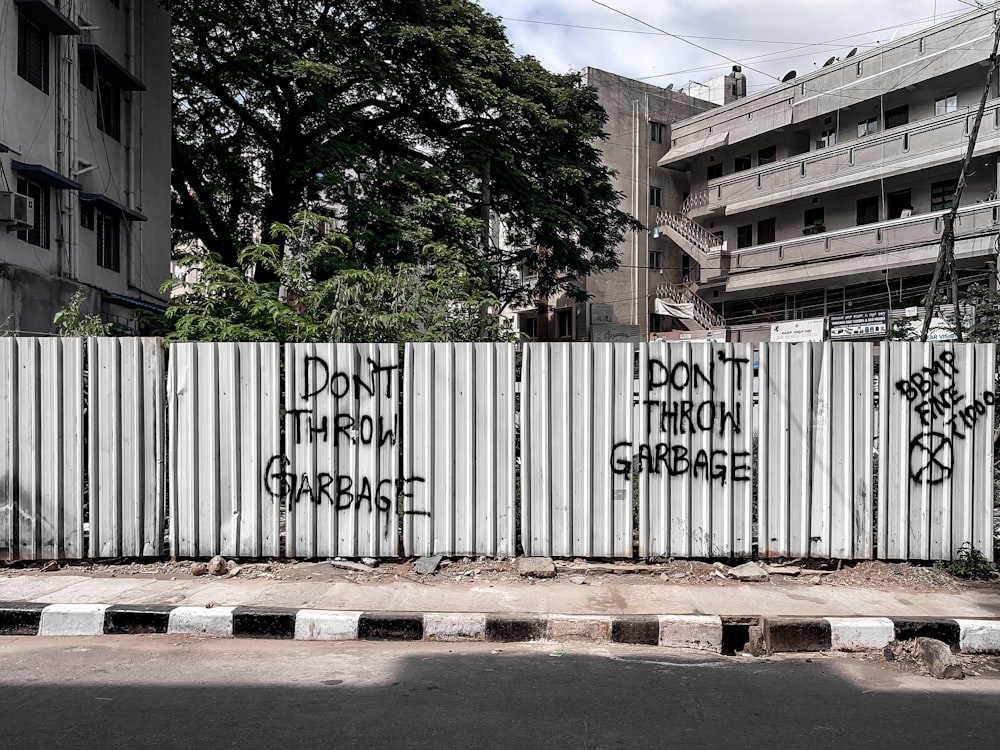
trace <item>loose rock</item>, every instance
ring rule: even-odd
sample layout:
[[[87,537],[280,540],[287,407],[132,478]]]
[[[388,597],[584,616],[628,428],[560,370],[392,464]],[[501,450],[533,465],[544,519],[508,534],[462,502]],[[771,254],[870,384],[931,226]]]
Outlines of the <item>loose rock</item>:
[[[568,579],[572,584],[585,585],[587,582],[585,576],[572,576]]]
[[[220,555],[215,555],[209,562],[207,568],[209,573],[214,576],[221,576],[228,573],[228,562]]]
[[[417,574],[426,575],[433,573],[441,563],[442,559],[442,555],[420,557],[415,563],[414,569]]]
[[[743,564],[729,569],[728,573],[730,577],[740,581],[753,582],[765,582],[769,580],[769,576],[766,570],[756,563],[752,562],[748,562]]]
[[[518,560],[517,566],[518,572],[522,577],[537,578],[554,578],[556,574],[555,566],[551,558],[545,557],[523,557]]]
[[[946,644],[936,639],[919,637],[915,641],[914,653],[924,664],[932,676],[939,679],[965,679],[964,670],[961,663]]]
[[[209,571],[209,567],[207,563],[203,562],[196,562],[191,564],[190,569],[190,573],[194,576],[202,576],[207,575]]]

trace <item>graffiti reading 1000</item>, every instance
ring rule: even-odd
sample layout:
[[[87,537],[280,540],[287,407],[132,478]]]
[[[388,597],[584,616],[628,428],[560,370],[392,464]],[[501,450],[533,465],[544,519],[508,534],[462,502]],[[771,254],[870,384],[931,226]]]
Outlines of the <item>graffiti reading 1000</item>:
[[[954,471],[955,441],[965,440],[966,436],[987,413],[989,407],[995,403],[995,392],[987,390],[973,396],[972,400],[958,390],[957,379],[960,374],[953,351],[942,351],[930,366],[923,367],[896,383],[896,390],[901,393],[919,418],[921,429],[910,441],[910,478],[916,483],[940,484],[950,478]]]

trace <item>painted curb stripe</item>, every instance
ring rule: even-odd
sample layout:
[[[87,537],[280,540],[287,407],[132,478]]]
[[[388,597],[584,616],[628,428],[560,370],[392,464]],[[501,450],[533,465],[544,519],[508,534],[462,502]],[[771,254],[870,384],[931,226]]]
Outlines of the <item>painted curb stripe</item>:
[[[208,607],[165,605],[56,604],[0,601],[0,635],[82,635],[180,633],[233,637],[315,640],[354,640],[531,642],[563,635],[570,640],[608,641],[625,644],[675,646],[674,637],[664,643],[663,628],[666,621],[680,639],[701,638],[707,626],[724,631],[737,619],[762,623],[767,653],[881,648],[889,639],[904,640],[930,636],[966,653],[1000,653],[1000,620],[901,617],[744,618],[686,615],[621,615],[617,616],[454,613],[364,612],[257,607]]]
[[[233,623],[232,613],[235,607],[217,607],[177,606],[169,613],[168,634],[182,634],[205,635],[223,637],[232,637]]]
[[[358,622],[362,612],[318,610],[305,609],[296,611],[294,638],[298,640],[358,640]]]
[[[911,640],[920,637],[934,638],[945,643],[954,649],[960,645],[961,633],[960,626],[955,620],[942,618],[907,618],[889,617],[895,627],[895,641]]]
[[[655,615],[638,615],[636,616],[613,616],[611,638],[612,642],[626,644],[659,645],[660,629],[659,618]]]
[[[232,633],[234,637],[285,639],[293,639],[296,631],[296,610],[287,608],[236,607],[233,611]]]
[[[49,604],[29,602],[0,602],[0,635],[38,635],[42,611]]]
[[[363,612],[358,619],[358,640],[396,640],[400,641],[417,640],[423,640],[423,613],[409,613]]]
[[[89,604],[67,603],[65,604],[51,604],[42,610],[38,631],[38,635],[49,636],[81,636],[104,635],[105,612],[109,605],[105,604]]]
[[[168,629],[169,616],[174,607],[157,605],[112,605],[105,610],[104,627],[104,634],[166,634]]]
[[[964,619],[955,619],[960,628],[960,651],[964,653],[1000,653],[1000,621],[983,621]]]
[[[831,626],[826,620],[817,618],[764,618],[764,629],[765,645],[768,653],[791,652],[805,652],[831,650],[832,643]]]
[[[517,615],[488,615],[486,621],[486,640],[492,642],[515,642],[538,641],[545,639],[547,626],[547,618],[543,616]]]

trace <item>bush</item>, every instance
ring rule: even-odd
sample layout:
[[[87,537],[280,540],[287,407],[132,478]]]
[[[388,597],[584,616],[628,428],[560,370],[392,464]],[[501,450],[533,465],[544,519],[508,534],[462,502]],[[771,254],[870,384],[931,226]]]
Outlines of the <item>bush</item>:
[[[996,567],[987,560],[984,554],[974,547],[969,542],[965,542],[959,549],[957,559],[950,561],[940,561],[935,563],[935,567],[953,576],[966,579],[983,580],[992,578]]]

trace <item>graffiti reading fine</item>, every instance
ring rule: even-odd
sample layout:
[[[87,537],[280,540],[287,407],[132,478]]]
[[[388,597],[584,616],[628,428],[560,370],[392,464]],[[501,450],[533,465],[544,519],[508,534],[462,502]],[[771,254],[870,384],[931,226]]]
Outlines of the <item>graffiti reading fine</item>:
[[[302,383],[295,385],[297,399],[307,406],[286,409],[286,441],[297,446],[332,445],[335,464],[341,451],[375,452],[387,445],[395,446],[397,440],[398,414],[373,416],[364,412],[384,394],[387,399],[391,394],[392,378],[399,365],[383,365],[369,358],[357,374],[333,370],[322,356],[305,356],[302,361]],[[429,516],[430,512],[412,509],[415,488],[425,481],[415,476],[400,478],[394,485],[392,479],[379,476],[374,478],[357,472],[339,473],[335,470],[302,472],[296,470],[292,459],[285,454],[271,456],[264,467],[263,484],[265,490],[272,498],[285,498],[291,503],[311,502],[317,504],[330,504],[339,512],[356,508],[360,511],[388,516],[393,512],[396,497],[403,501],[404,514]]]
[[[640,472],[671,477],[687,475],[697,480],[721,483],[751,481],[751,456],[749,451],[732,451],[726,448],[716,447],[694,449],[678,443],[689,436],[714,436],[716,445],[723,444],[725,436],[743,434],[745,416],[742,402],[716,398],[716,383],[723,379],[735,384],[735,392],[743,392],[749,359],[727,356],[720,350],[716,359],[705,366],[685,361],[665,362],[651,357],[648,362],[648,388],[638,405],[645,410],[649,426],[647,440],[635,447],[630,439],[616,442],[611,451],[611,469],[616,474],[631,476],[634,455]]]
[[[995,402],[995,393],[989,390],[976,394],[970,399],[966,393],[960,393],[956,384],[959,372],[953,351],[942,351],[931,365],[922,368],[896,383],[896,390],[901,393],[919,418],[921,430],[910,442],[909,468],[911,480],[917,483],[940,484],[953,475],[956,441],[964,441],[969,433],[986,415]]]

